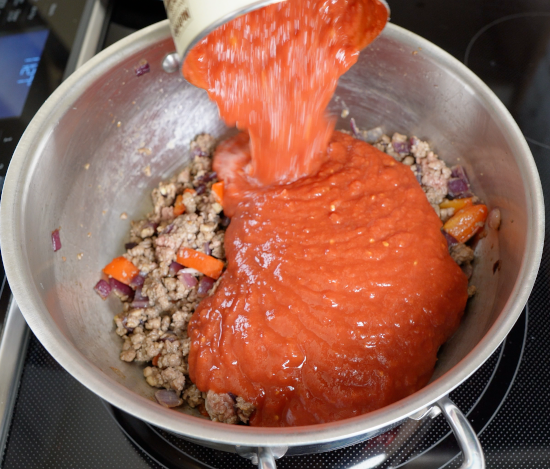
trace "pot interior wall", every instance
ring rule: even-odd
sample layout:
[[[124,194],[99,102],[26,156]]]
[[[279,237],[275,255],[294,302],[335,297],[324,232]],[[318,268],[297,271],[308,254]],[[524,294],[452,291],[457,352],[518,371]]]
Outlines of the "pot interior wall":
[[[167,75],[161,68],[162,58],[174,48],[168,38],[105,69],[59,118],[55,126],[34,149],[42,154],[32,173],[32,183],[25,200],[25,240],[28,266],[32,272],[35,288],[56,325],[86,359],[87,363],[135,393],[152,399],[154,390],[145,384],[140,366],[119,361],[121,341],[114,331],[113,316],[120,311],[119,301],[113,298],[103,301],[92,291],[102,269],[112,258],[122,253],[131,221],[145,215],[150,208],[149,193],[159,182],[187,163],[189,141],[198,133],[208,132],[220,137],[229,131],[219,119],[217,110],[205,93],[190,86],[177,74]],[[515,284],[526,245],[526,199],[512,144],[477,93],[455,73],[414,47],[405,46],[385,34],[361,55],[359,62],[341,81],[332,109],[340,111],[343,102],[361,127],[368,128],[380,125],[390,134],[395,131],[428,139],[448,165],[459,163],[465,165],[475,191],[489,206],[501,208],[503,221],[498,238],[493,231],[477,247],[484,253],[477,263],[474,280],[479,292],[470,304],[459,331],[442,349],[434,377],[441,377],[463,359],[484,336],[501,312]],[[51,231],[59,226],[63,248],[55,254],[51,248]],[[151,72],[137,78],[133,69],[145,58],[151,66]],[[338,121],[338,128],[349,128],[349,117]],[[493,264],[501,259],[501,270],[493,274]],[[150,167],[151,177],[146,176],[146,167]],[[123,212],[128,215],[128,220],[120,219]]]

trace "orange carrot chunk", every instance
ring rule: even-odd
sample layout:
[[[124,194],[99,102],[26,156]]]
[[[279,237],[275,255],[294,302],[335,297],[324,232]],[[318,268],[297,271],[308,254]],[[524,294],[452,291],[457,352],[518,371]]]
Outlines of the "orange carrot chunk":
[[[180,193],[176,198],[173,210],[174,216],[178,216],[184,213],[185,211],[185,206],[183,203],[183,197]]]
[[[153,356],[152,363],[154,367],[158,366],[158,361],[160,357],[160,354],[159,354],[154,357]]]
[[[470,198],[465,198],[450,200],[445,200],[438,206],[442,209],[450,208],[454,208],[455,209],[455,213],[464,208],[473,205],[473,197],[468,197]]]
[[[224,263],[220,260],[198,251],[188,248],[182,247],[179,251],[177,257],[177,262],[185,267],[192,268],[214,279],[218,279],[223,271]]]
[[[187,188],[184,190],[184,194],[185,193],[195,194],[197,192],[193,189]]]
[[[224,185],[223,180],[222,182],[218,182],[213,184],[212,186],[212,190],[214,194],[216,200],[219,204],[223,206],[224,190]]]
[[[139,269],[131,262],[124,257],[121,256],[116,258],[103,269],[103,271],[106,275],[110,276],[123,283],[129,285],[131,281],[135,276],[139,274]]]
[[[488,214],[488,208],[484,205],[476,205],[468,206],[459,211],[448,220],[443,226],[444,230],[460,242],[463,243],[467,241],[478,231],[483,227]]]

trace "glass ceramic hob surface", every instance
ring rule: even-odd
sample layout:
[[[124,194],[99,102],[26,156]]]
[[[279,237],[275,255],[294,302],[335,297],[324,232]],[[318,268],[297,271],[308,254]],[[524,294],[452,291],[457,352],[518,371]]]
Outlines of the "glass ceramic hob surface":
[[[7,468],[215,468],[219,469],[255,467],[238,456],[207,449],[188,443],[110,407],[68,375],[32,336],[30,342],[2,467]],[[550,5],[547,0],[417,0],[391,0],[392,21],[432,41],[465,63],[489,85],[510,110],[524,133],[532,151],[541,176],[547,208],[550,203]],[[480,436],[489,468],[550,468],[550,411],[547,403],[550,399],[550,345],[549,341],[550,317],[547,312],[550,306],[550,254],[545,246],[539,275],[526,309],[507,339],[481,369],[450,395],[465,413]],[[319,455],[287,457],[277,462],[280,468],[349,468],[392,467],[419,468],[459,467],[461,462],[457,446],[445,423],[438,418],[414,427],[398,428],[375,439],[344,449]],[[115,38],[162,18],[162,4],[154,0],[115,1],[108,38]]]

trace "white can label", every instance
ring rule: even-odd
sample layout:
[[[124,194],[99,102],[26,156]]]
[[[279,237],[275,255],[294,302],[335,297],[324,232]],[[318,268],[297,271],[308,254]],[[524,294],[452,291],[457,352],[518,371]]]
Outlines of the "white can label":
[[[164,3],[170,23],[172,34],[176,43],[181,35],[185,27],[189,22],[191,18],[189,6],[187,0],[164,0]]]
[[[203,37],[227,21],[257,8],[279,2],[284,0],[163,0],[170,24],[172,34],[178,53],[182,59],[190,49]]]

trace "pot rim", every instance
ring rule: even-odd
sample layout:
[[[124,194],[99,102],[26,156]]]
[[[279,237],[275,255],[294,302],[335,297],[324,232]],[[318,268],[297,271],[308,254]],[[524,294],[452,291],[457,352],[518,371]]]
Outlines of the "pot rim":
[[[231,427],[169,410],[141,396],[134,395],[87,360],[82,353],[65,338],[40,300],[32,276],[23,243],[23,212],[33,170],[38,162],[41,148],[61,117],[94,80],[123,60],[148,46],[170,38],[169,23],[165,20],[135,33],[111,46],[94,57],[74,73],[55,91],[38,112],[27,128],[13,156],[4,185],[0,209],[0,235],[4,265],[13,294],[28,324],[48,352],[74,377],[90,390],[113,405],[147,422],[170,431],[217,444],[252,446],[300,446],[331,442],[376,431],[400,421],[431,404],[454,389],[478,369],[501,343],[520,315],[533,287],[541,260],[544,236],[544,204],[541,183],[531,152],[518,126],[506,108],[483,81],[464,65],[449,54],[425,39],[398,26],[388,23],[382,34],[416,49],[436,60],[463,80],[492,113],[500,117],[499,124],[516,149],[516,158],[526,191],[528,229],[526,243],[527,247],[515,285],[500,315],[485,336],[463,360],[442,376],[414,394],[380,410],[345,420],[312,426],[285,428]]]

